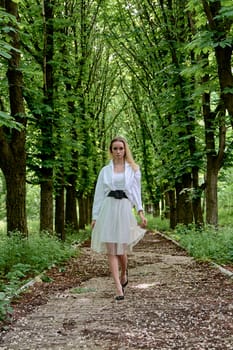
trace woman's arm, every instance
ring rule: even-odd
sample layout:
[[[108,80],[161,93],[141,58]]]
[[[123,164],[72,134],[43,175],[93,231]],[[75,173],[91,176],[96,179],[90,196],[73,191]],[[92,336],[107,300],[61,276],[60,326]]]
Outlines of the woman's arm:
[[[104,198],[105,198],[103,180],[103,169],[102,169],[99,174],[96,185],[95,190],[93,205],[92,210],[92,220],[96,220],[99,214]]]
[[[147,219],[146,219],[142,210],[141,209],[138,213],[141,219],[141,227],[145,228],[147,225]]]

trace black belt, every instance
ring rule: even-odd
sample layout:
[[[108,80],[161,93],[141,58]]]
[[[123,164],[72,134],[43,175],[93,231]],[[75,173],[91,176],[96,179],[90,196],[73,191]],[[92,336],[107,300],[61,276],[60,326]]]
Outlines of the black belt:
[[[113,190],[115,191],[110,191],[108,194],[109,197],[113,197],[117,199],[128,198],[126,194],[123,190]]]

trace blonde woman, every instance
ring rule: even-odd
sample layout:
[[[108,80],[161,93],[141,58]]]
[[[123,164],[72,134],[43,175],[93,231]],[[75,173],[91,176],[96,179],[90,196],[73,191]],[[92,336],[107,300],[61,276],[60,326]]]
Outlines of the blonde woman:
[[[111,158],[110,163],[102,168],[99,174],[96,185],[92,213],[92,233],[91,248],[99,253],[104,253],[108,255],[108,260],[110,269],[116,288],[116,300],[124,300],[124,289],[128,283],[127,266],[127,252],[132,251],[133,246],[144,236],[147,220],[143,213],[141,194],[141,175],[139,167],[134,161],[127,143],[125,139],[121,137],[116,137],[111,141],[109,149]],[[139,215],[142,224],[139,226],[132,211],[132,207],[135,207]]]

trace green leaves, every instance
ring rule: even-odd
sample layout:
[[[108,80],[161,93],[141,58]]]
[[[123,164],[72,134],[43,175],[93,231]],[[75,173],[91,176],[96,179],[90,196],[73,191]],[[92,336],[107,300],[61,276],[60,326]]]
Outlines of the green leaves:
[[[1,36],[0,43],[0,56],[4,59],[10,59],[11,57],[11,50],[19,51],[10,44],[11,39],[9,35],[11,32],[16,31],[15,28],[10,25],[10,23],[16,24],[17,22],[14,16],[11,15],[6,12],[2,9],[0,9],[0,32]]]
[[[205,31],[198,31],[198,32],[193,38],[191,42],[186,45],[186,49],[194,51],[195,55],[199,55],[202,53],[206,54],[207,53],[214,47],[213,40],[213,33],[209,31],[203,30]]]
[[[233,19],[233,14],[232,1],[230,0],[224,0],[226,1],[222,1],[222,6],[219,12],[219,15],[215,16],[215,19],[228,20],[232,21]]]
[[[0,127],[3,126],[8,127],[13,129],[22,130],[24,128],[22,124],[18,122],[16,122],[14,118],[7,113],[0,111]]]
[[[12,49],[11,45],[10,45],[2,40],[0,40],[0,56],[3,58],[10,59],[11,57],[10,52]]]

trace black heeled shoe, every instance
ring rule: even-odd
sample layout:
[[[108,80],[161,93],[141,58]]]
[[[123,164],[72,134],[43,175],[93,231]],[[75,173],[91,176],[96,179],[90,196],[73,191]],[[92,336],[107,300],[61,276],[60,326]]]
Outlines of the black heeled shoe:
[[[116,296],[115,299],[115,300],[120,301],[120,300],[124,300],[124,289],[122,285],[122,289],[123,295]]]
[[[123,285],[122,283],[122,288],[125,288],[126,287],[128,283],[128,278],[127,280]]]
[[[125,283],[121,284],[123,289],[124,288],[127,286],[128,282],[128,270],[126,270],[126,273],[127,279]]]

